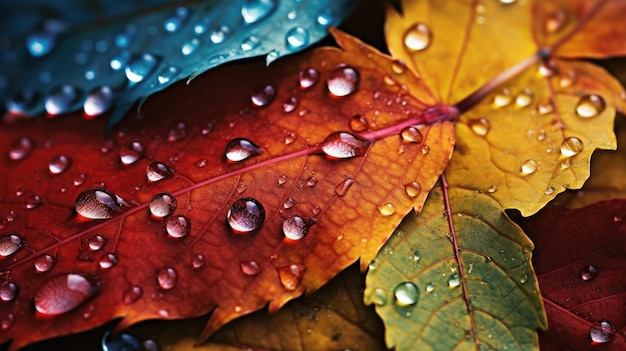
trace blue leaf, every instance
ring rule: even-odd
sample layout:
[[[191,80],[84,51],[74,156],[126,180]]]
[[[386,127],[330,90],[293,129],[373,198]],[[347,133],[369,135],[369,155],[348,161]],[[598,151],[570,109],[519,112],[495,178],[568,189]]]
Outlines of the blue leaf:
[[[268,64],[279,57],[305,49],[325,36],[329,26],[337,26],[357,4],[359,0],[217,0],[197,2],[164,0],[122,1],[96,1],[0,0],[0,86],[0,97],[9,113],[25,116],[34,116],[45,113],[52,116],[82,110],[86,117],[92,118],[113,110],[110,125],[117,123],[137,100],[142,100],[180,80],[188,80],[220,64],[239,59],[265,55]]]

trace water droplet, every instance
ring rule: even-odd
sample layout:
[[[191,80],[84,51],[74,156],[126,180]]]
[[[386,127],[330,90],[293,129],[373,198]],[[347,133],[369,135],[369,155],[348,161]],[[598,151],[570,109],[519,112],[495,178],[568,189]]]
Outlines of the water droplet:
[[[35,209],[42,205],[44,202],[40,195],[32,195],[27,199],[26,204],[24,207],[27,209]]]
[[[475,119],[472,119],[468,121],[468,125],[475,134],[481,136],[485,136],[489,133],[491,125],[490,124],[489,120],[485,118],[479,118]]]
[[[54,116],[65,113],[69,112],[71,107],[77,102],[79,95],[78,90],[73,86],[68,84],[64,84],[57,88],[52,91],[48,96],[45,101],[45,110],[49,115]]]
[[[263,107],[268,105],[272,102],[275,97],[276,93],[275,88],[271,85],[267,85],[262,88],[254,92],[251,96],[251,101],[253,105],[259,107]]]
[[[414,283],[410,282],[404,282],[397,285],[394,289],[394,293],[395,301],[396,305],[403,307],[413,306],[418,303],[420,293],[418,287]]]
[[[169,194],[165,193],[159,193],[153,197],[149,205],[149,210],[152,216],[156,218],[162,218],[171,215],[177,207],[177,200]]]
[[[285,113],[289,113],[294,111],[298,106],[299,102],[297,98],[294,96],[290,96],[292,97],[287,98],[283,104],[283,110]]]
[[[351,130],[357,132],[361,132],[365,131],[369,128],[369,124],[367,119],[363,116],[359,114],[358,114],[356,115],[355,115],[350,119],[349,126]]]
[[[232,204],[227,214],[228,223],[233,232],[237,234],[246,234],[254,231],[260,229],[264,222],[265,216],[265,211],[260,202],[252,198],[241,198]]]
[[[494,98],[493,102],[494,106],[499,108],[507,106],[511,103],[513,99],[510,90],[505,88],[494,96]]]
[[[150,75],[156,67],[159,61],[157,57],[150,53],[145,53],[131,57],[129,62],[125,69],[125,74],[128,80],[132,83],[137,83],[143,81],[146,77]]]
[[[254,276],[259,274],[261,270],[261,268],[257,262],[255,261],[241,261],[240,264],[240,268],[243,274],[250,276]]]
[[[36,107],[39,106],[40,96],[38,92],[32,89],[23,89],[14,93],[9,99],[5,101],[5,106],[8,112],[17,115],[23,115],[27,116],[31,114]]]
[[[598,274],[597,268],[591,265],[586,265],[581,271],[581,277],[583,280],[588,281],[596,278]]]
[[[34,147],[34,143],[30,138],[26,137],[21,137],[12,142],[8,155],[11,160],[16,161],[22,160],[26,158],[33,151]]]
[[[414,181],[415,182],[411,182],[404,185],[405,192],[409,197],[413,198],[417,196],[421,193],[421,187],[419,183]]]
[[[136,336],[132,334],[125,332],[117,334],[112,336],[110,331],[106,331],[103,336],[100,343],[102,351],[146,351],[141,348],[141,343],[140,339]]]
[[[49,316],[53,316],[65,313],[70,311],[94,297],[100,289],[101,283],[98,275],[94,273],[64,273],[53,277],[40,286],[34,294],[33,300],[35,308],[39,314]]]
[[[322,145],[322,150],[328,157],[340,159],[350,158],[364,155],[368,148],[371,142],[347,132],[333,132],[325,139]]]
[[[398,74],[402,74],[405,72],[407,68],[405,62],[401,60],[395,60],[392,62],[392,66],[391,66],[394,73]]]
[[[99,234],[97,234],[93,236],[88,240],[88,246],[90,250],[94,251],[98,251],[100,250],[106,245],[107,239],[103,236]]]
[[[13,233],[7,233],[0,235],[0,259],[7,257],[13,254],[22,248],[24,242],[22,238],[18,235]]]
[[[283,206],[286,210],[287,209],[293,208],[296,204],[296,202],[295,200],[291,198],[288,198],[284,201]]]
[[[298,26],[290,29],[286,34],[285,41],[286,39],[287,47],[292,50],[300,48],[308,44],[309,42],[309,32],[303,27]]]
[[[141,143],[137,141],[133,141],[126,147],[120,147],[120,160],[123,165],[128,166],[132,165],[139,161],[143,155],[143,153],[146,151]]]
[[[515,102],[518,107],[526,107],[530,105],[533,101],[534,96],[533,92],[528,89],[526,89],[522,91],[516,96]]]
[[[240,46],[243,51],[249,51],[254,49],[258,46],[260,42],[259,38],[253,35],[246,37],[242,42]]]
[[[537,162],[533,159],[529,159],[522,164],[521,169],[521,173],[524,175],[528,175],[532,174],[537,171],[538,166]]]
[[[285,174],[281,174],[277,179],[277,182],[279,186],[281,186],[287,183],[288,178]]]
[[[308,177],[306,181],[306,185],[309,187],[313,187],[318,184],[318,180],[315,176],[311,175],[313,176]]]
[[[550,186],[549,188],[548,186],[544,192],[545,195],[551,195],[555,192],[555,188]]]
[[[580,139],[576,137],[569,137],[564,139],[561,145],[560,149],[563,156],[567,157],[571,157],[576,155],[583,151],[584,145]]]
[[[75,203],[75,209],[79,215],[89,219],[103,219],[110,218],[114,212],[116,212],[122,206],[115,195],[104,189],[100,188],[90,188],[82,191],[77,197]]]
[[[370,288],[366,288],[364,293],[365,299],[365,303],[368,304],[374,304],[379,306],[383,306],[387,303],[388,299],[386,291],[380,288],[376,288],[372,289]]]
[[[173,238],[180,238],[184,237],[189,234],[191,224],[189,220],[185,217],[181,215],[172,216],[168,217],[165,221],[165,230],[168,235]]]
[[[244,0],[241,10],[241,14],[245,23],[249,24],[257,22],[262,20],[269,16],[272,12],[276,9],[278,2],[277,0]]]
[[[187,20],[189,15],[189,11],[186,7],[180,6],[175,9],[173,14],[167,18],[165,20],[163,24],[164,30],[169,33],[174,33],[180,30]]]
[[[428,48],[431,43],[432,39],[432,33],[429,27],[425,23],[418,22],[409,27],[404,34],[403,39],[405,47],[411,51],[420,51]]]
[[[331,24],[334,20],[335,16],[330,8],[324,8],[317,16],[317,23],[320,25],[325,27],[331,25]]]
[[[521,284],[525,284],[528,280],[528,274],[527,276],[526,274],[522,276],[519,281],[520,281]]]
[[[197,38],[192,38],[186,42],[181,45],[181,53],[185,56],[187,56],[193,54],[200,46],[200,40]]]
[[[51,255],[47,254],[45,254],[36,258],[34,262],[34,267],[37,273],[43,273],[49,271],[54,265],[54,259]]]
[[[426,286],[425,291],[431,293],[429,292],[433,292],[435,289],[435,284],[431,282],[429,282]]]
[[[272,50],[266,54],[266,65],[268,65],[270,64],[277,59],[279,58],[280,52],[276,50]]]
[[[605,320],[595,321],[591,326],[590,333],[590,337],[593,342],[598,343],[604,343],[612,341],[616,335],[616,330],[613,324]]]
[[[345,196],[347,192],[354,183],[354,179],[350,178],[346,178],[345,180],[337,185],[334,190],[336,195],[340,197],[341,197]]]
[[[110,253],[106,253],[101,256],[101,257],[99,261],[99,265],[101,269],[105,269],[103,270],[109,269],[116,265],[118,262],[118,257],[114,254]]]
[[[403,129],[402,130],[400,134],[402,141],[409,143],[421,143],[424,139],[423,135],[417,126],[410,126]]]
[[[281,267],[277,269],[279,276],[280,281],[284,288],[291,291],[295,290],[299,285],[302,279],[306,269],[306,267],[302,265],[296,264],[292,264],[292,265]]]
[[[558,74],[559,70],[558,66],[557,65],[553,60],[548,59],[546,60],[542,60],[539,64],[538,70],[538,74],[543,77],[552,77]]]
[[[251,157],[259,155],[262,153],[262,149],[260,148],[250,140],[241,138],[237,138],[228,142],[226,146],[225,155],[226,159],[231,162],[238,162],[243,161]]]
[[[227,37],[230,32],[230,28],[225,25],[221,25],[218,29],[211,32],[209,38],[213,44],[219,44],[225,41]]]
[[[86,98],[84,102],[83,107],[84,115],[88,118],[93,118],[103,114],[109,110],[113,106],[114,102],[114,95],[112,89],[108,86],[102,86],[94,89]]]
[[[56,47],[57,41],[58,33],[49,31],[40,31],[27,36],[26,41],[26,46],[29,53],[34,57],[40,57],[44,56],[48,54]]]
[[[614,215],[613,220],[614,223],[621,223],[624,219],[624,214],[622,213],[618,213]]]
[[[577,105],[575,110],[578,116],[584,118],[588,118],[593,117],[603,112],[606,107],[606,103],[602,97],[597,95],[586,95],[581,97]]]
[[[147,167],[146,171],[147,179],[152,182],[156,182],[165,179],[171,178],[174,174],[174,170],[170,167],[160,162],[153,162]]]
[[[561,75],[559,81],[559,85],[563,88],[567,88],[573,85],[575,82],[577,78],[576,76],[576,72],[572,70],[569,70],[564,73],[566,74]]]
[[[206,261],[205,257],[201,254],[197,254],[193,256],[191,263],[193,269],[199,269],[205,266]]]
[[[412,260],[416,263],[420,261],[422,257],[422,254],[420,250],[416,250],[413,255]]]
[[[6,281],[0,284],[0,301],[5,302],[10,302],[14,300],[17,296],[19,291],[19,287],[14,283],[12,282]]]
[[[461,285],[461,280],[459,275],[460,274],[455,273],[451,274],[448,280],[448,286],[451,288],[455,288]]]
[[[177,275],[176,271],[172,268],[164,268],[159,271],[157,275],[157,282],[159,287],[163,290],[168,290],[173,289],[177,281]]]
[[[326,82],[328,90],[333,97],[345,97],[357,91],[360,81],[359,75],[356,69],[345,65],[340,65],[332,70],[329,74],[329,76]]]
[[[143,293],[143,289],[141,287],[137,286],[133,286],[124,291],[122,298],[124,304],[131,304],[135,302],[142,297]]]
[[[379,212],[384,216],[388,216],[392,215],[396,213],[396,209],[394,205],[390,203],[386,203],[378,207]]]
[[[303,70],[299,72],[299,79],[300,87],[304,89],[314,86],[318,81],[319,79],[319,72],[313,68],[309,68]]]
[[[282,229],[284,234],[286,238],[296,241],[301,239],[307,234],[309,225],[306,220],[299,216],[291,216],[283,221]]]
[[[566,13],[562,10],[556,10],[551,13],[547,16],[545,23],[545,31],[549,34],[555,33],[559,31],[563,28],[567,21],[567,17]]]
[[[68,169],[71,163],[71,162],[70,158],[64,155],[58,155],[54,157],[53,157],[49,163],[48,166],[49,172],[54,175],[62,173]]]

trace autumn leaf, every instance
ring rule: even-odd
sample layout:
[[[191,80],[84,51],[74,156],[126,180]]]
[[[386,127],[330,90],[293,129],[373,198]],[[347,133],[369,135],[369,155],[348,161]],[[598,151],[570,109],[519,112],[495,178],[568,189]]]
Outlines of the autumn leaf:
[[[570,210],[561,207],[551,206],[528,218],[519,218],[517,221],[533,240],[537,247],[533,260],[542,293],[550,327],[548,332],[540,333],[541,350],[623,350],[626,346],[626,317],[624,306],[626,306],[626,241],[622,239],[626,233],[624,218],[626,202],[622,199],[600,202],[580,209]]]
[[[400,70],[404,67],[353,38],[335,31],[337,42],[345,49],[321,48],[266,68],[263,61],[229,66],[196,79],[189,86],[180,83],[147,103],[138,118],[129,118],[109,140],[102,139],[103,121],[82,122],[78,116],[47,120],[19,121],[2,129],[4,182],[1,213],[12,218],[1,229],[5,257],[0,263],[10,294],[0,313],[7,326],[0,334],[2,342],[13,338],[12,349],[42,339],[88,329],[119,317],[118,330],[145,319],[178,319],[213,312],[202,335],[203,339],[228,321],[269,305],[270,313],[306,291],[314,291],[360,257],[365,267],[408,211],[421,203],[446,165],[452,150],[453,130],[446,107],[438,107],[419,79]]]

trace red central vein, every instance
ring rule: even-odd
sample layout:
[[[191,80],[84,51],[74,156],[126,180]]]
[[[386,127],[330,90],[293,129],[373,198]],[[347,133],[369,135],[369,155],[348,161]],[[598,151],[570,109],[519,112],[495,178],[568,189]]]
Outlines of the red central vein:
[[[460,257],[460,249],[457,240],[455,227],[452,219],[453,217],[451,209],[448,191],[448,184],[444,173],[441,175],[442,189],[444,200],[444,204],[447,217],[454,254],[461,282],[463,292],[463,296],[468,310],[473,338],[477,350],[480,349],[480,343],[478,339],[477,331],[475,321],[473,315],[473,309],[471,304],[465,279],[462,263]]]

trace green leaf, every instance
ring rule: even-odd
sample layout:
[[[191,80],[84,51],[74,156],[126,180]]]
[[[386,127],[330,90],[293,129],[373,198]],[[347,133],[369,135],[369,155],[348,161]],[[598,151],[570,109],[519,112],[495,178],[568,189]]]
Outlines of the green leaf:
[[[547,324],[535,274],[531,264],[532,241],[503,213],[501,205],[488,195],[465,189],[455,187],[448,189],[448,195],[443,188],[436,188],[429,195],[421,215],[410,214],[405,219],[371,265],[366,280],[365,302],[374,304],[385,324],[387,346],[403,350],[538,350],[537,328],[545,329]]]

